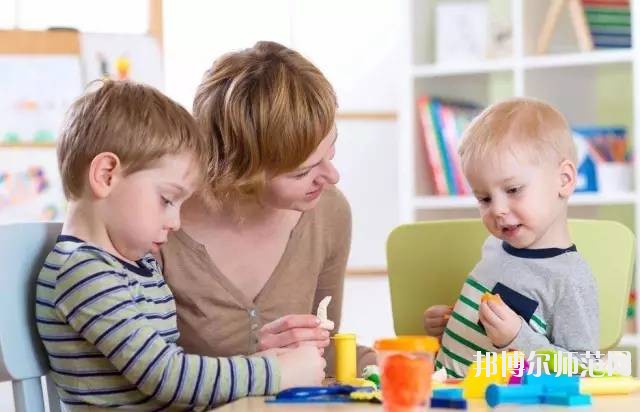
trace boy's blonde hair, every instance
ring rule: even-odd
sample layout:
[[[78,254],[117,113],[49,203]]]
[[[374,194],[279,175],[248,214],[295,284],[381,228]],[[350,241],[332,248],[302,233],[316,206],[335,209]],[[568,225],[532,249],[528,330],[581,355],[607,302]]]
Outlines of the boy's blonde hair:
[[[203,178],[211,169],[211,150],[209,140],[203,136],[192,116],[182,107],[154,88],[128,81],[101,80],[97,89],[86,93],[75,101],[68,110],[62,132],[57,144],[58,162],[65,194],[68,199],[79,198],[83,192],[87,169],[97,154],[110,151],[119,157],[125,174],[130,174],[148,167],[155,161],[165,155],[187,152],[193,154],[196,167],[200,168]]]
[[[227,54],[219,58],[207,72],[197,90],[194,102],[193,112],[203,131],[215,147],[219,167],[216,174],[216,179],[209,182],[209,194],[220,201],[258,200],[269,177],[294,170],[306,160],[333,128],[337,104],[334,90],[322,73],[309,61],[297,52],[275,42],[258,42],[251,48]]]
[[[529,98],[515,98],[494,104],[487,108],[475,118],[465,131],[459,151],[464,171],[472,161],[482,160],[487,154],[500,147],[512,150],[516,148],[524,149],[536,162],[545,159],[553,159],[559,162],[566,159],[576,163],[577,159],[576,149],[570,128],[564,116],[554,107],[544,102]]]

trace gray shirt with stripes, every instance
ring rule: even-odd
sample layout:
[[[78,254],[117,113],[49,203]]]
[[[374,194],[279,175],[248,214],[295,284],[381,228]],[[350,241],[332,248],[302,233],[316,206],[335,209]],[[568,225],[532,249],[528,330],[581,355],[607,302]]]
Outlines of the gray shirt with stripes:
[[[179,336],[174,298],[163,278],[153,257],[149,255],[132,264],[72,236],[60,236],[56,245],[46,259],[36,284],[36,320],[39,333],[48,354],[52,377],[67,410],[93,410],[111,408],[135,410],[205,410],[243,396],[272,394],[278,391],[280,375],[277,360],[273,357],[209,357],[187,354],[175,343]]]
[[[478,352],[500,352],[506,349],[493,346],[479,321],[478,309],[481,297],[485,292],[490,292],[498,282],[537,302],[538,306],[530,320],[522,323],[521,329],[508,348],[519,350],[527,354],[532,351],[543,349],[552,349],[560,351],[594,351],[598,349],[599,339],[599,314],[596,284],[589,266],[576,250],[575,246],[567,249],[517,249],[493,237],[489,237],[483,246],[482,257],[465,282],[442,337],[442,346],[436,360],[436,368],[446,368],[449,377],[464,377],[469,366],[476,358]]]

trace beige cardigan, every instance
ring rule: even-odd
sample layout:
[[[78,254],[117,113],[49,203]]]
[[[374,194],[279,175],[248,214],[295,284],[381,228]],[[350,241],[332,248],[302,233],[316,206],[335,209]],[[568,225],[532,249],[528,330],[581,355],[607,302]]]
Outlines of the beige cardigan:
[[[226,278],[211,260],[204,246],[192,239],[188,234],[181,230],[170,236],[168,241],[161,251],[164,276],[175,296],[178,316],[177,320],[181,336],[178,342],[187,352],[210,356],[228,356],[254,353],[257,349],[257,332],[261,326],[287,314],[305,314],[314,313],[320,300],[329,294],[333,297],[328,309],[328,318],[335,322],[335,331],[339,331],[345,269],[350,247],[351,233],[351,214],[347,199],[335,188],[326,189],[315,208],[303,213],[292,233],[281,260],[259,294],[252,302]],[[358,347],[358,369],[375,362],[375,353],[368,347]],[[327,359],[327,375],[332,377],[334,363],[333,352],[332,348],[324,352]]]

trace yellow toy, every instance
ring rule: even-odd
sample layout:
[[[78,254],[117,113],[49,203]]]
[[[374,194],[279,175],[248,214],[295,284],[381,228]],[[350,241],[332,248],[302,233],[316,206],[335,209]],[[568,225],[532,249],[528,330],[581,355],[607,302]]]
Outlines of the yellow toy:
[[[337,382],[343,384],[348,384],[349,381],[357,378],[356,335],[346,333],[344,334],[337,334],[330,338],[334,341],[336,355],[335,359],[335,377]]]
[[[355,391],[350,393],[350,399],[356,401],[373,402],[378,403],[382,403],[381,391],[377,390],[368,392],[360,391]]]
[[[640,390],[640,380],[630,377],[599,377],[595,378],[580,378],[580,393],[594,395],[625,395]]]
[[[496,384],[505,385],[508,383],[513,371],[506,367],[503,375],[503,365],[511,366],[516,366],[516,356],[518,356],[521,365],[525,358],[523,353],[519,352],[503,352],[495,354],[496,358],[496,372],[486,373],[489,366],[487,363],[487,358],[483,357],[480,365],[475,362],[472,363],[467,372],[467,375],[462,384],[463,390],[463,397],[466,399],[484,399],[487,387],[491,384]]]
[[[378,389],[377,385],[373,382],[363,378],[355,378],[340,383],[351,386],[358,387],[367,387],[372,388],[376,391]]]

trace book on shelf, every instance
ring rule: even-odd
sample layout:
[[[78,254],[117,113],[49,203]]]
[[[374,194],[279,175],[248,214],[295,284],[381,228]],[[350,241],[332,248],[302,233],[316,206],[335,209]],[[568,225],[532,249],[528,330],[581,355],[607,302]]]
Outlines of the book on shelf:
[[[422,145],[425,151],[426,166],[432,181],[432,190],[434,195],[466,195],[470,193],[470,189],[463,175],[458,149],[464,131],[473,118],[481,111],[483,107],[468,102],[448,100],[429,96],[422,96],[418,99],[417,107],[420,126]]]
[[[582,0],[586,18],[595,48],[631,48],[631,17],[629,0]]]
[[[633,187],[632,180],[631,153],[628,146],[626,128],[622,126],[572,126],[578,157],[577,166],[578,180],[576,192],[630,192]]]

